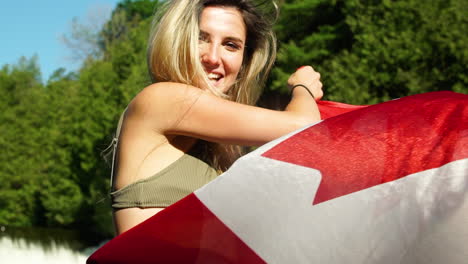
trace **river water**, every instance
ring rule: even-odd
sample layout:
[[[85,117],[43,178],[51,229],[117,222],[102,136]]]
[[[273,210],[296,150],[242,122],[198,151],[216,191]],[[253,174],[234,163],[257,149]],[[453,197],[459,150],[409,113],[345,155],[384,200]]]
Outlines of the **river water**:
[[[86,259],[101,245],[105,242],[98,244],[82,237],[82,232],[60,229],[38,228],[16,229],[0,226],[0,263],[13,263],[15,264],[30,263],[40,264],[45,263],[51,264],[60,263],[60,264],[67,263],[73,264],[77,263],[84,264]]]

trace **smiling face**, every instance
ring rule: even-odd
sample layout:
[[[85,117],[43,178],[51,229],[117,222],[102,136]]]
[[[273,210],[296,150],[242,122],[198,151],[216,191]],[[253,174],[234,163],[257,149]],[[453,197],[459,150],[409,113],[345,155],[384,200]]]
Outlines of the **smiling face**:
[[[246,38],[246,29],[242,15],[237,9],[230,7],[210,6],[203,9],[200,18],[200,36],[199,43],[201,62],[209,80],[209,83],[220,91],[226,93],[236,81],[238,75],[242,65]]]

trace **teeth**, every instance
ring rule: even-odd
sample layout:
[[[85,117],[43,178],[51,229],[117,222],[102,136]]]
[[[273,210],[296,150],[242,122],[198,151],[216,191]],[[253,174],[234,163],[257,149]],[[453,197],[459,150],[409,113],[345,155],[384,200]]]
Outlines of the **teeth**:
[[[214,73],[210,73],[207,75],[209,79],[214,80],[219,80],[222,76],[222,75]]]

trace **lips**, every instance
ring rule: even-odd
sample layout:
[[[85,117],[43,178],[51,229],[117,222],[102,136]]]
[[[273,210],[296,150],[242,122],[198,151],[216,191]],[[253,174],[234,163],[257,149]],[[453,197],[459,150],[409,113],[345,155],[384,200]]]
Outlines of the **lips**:
[[[221,74],[215,73],[209,73],[207,76],[209,77],[207,78],[213,81],[219,81],[223,76]]]
[[[208,73],[207,76],[209,80],[214,86],[219,87],[221,85],[221,81],[224,77],[223,75],[219,73],[211,72],[212,73]]]

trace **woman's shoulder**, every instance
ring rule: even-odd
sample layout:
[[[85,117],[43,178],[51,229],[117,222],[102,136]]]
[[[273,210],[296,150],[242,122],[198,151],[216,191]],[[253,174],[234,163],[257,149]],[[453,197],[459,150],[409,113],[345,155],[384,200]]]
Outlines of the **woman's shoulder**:
[[[158,82],[150,85],[141,90],[133,99],[128,106],[126,116],[131,119],[147,121],[155,121],[157,118],[158,123],[164,127],[167,126],[182,115],[197,99],[203,92],[201,89],[185,84],[170,82]],[[164,124],[164,120],[170,123]]]
[[[204,91],[202,89],[189,85],[180,83],[172,82],[157,82],[159,83],[154,83],[144,88],[134,99],[141,100],[145,98],[148,99],[156,99],[153,97],[158,97],[166,99],[171,99],[167,97],[172,97],[176,96],[181,97],[188,97],[199,94]]]
[[[156,110],[159,108],[164,108],[167,106],[173,105],[176,102],[182,103],[201,94],[202,90],[193,86],[179,83],[171,82],[158,82],[150,85],[141,90],[134,98],[129,104],[129,108],[144,110]]]

